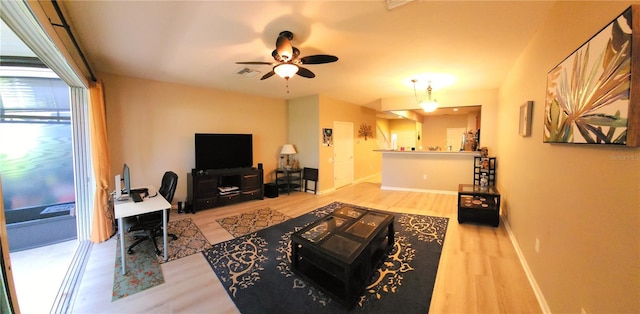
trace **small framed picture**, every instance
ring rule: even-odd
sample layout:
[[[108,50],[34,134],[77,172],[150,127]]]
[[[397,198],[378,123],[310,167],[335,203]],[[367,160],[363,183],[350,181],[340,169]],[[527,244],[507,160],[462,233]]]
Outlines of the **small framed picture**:
[[[323,128],[323,133],[322,131],[323,136],[322,143],[323,146],[333,146],[332,129],[330,128]]]
[[[520,106],[519,117],[519,134],[524,137],[531,136],[531,125],[532,113],[533,101],[527,101],[526,103]]]

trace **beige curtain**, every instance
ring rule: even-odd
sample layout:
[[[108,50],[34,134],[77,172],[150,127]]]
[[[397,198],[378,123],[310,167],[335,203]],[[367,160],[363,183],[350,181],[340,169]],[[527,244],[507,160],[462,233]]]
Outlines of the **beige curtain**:
[[[109,188],[110,167],[106,125],[106,116],[104,98],[103,85],[101,81],[91,83],[89,88],[90,100],[89,107],[90,123],[89,128],[92,157],[96,185],[91,233],[91,241],[97,243],[107,240],[115,233],[113,221],[113,215],[109,203]]]

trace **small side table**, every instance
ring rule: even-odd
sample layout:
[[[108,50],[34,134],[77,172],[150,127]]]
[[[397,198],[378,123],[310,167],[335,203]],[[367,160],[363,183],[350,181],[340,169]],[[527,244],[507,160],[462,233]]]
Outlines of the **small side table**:
[[[287,194],[297,189],[300,190],[302,185],[302,168],[295,169],[279,168],[276,171],[276,182],[275,182],[279,189],[287,192]]]
[[[497,189],[493,186],[482,187],[478,185],[466,184],[459,184],[458,195],[458,222],[463,223],[467,221],[471,221],[479,223],[486,223],[495,227],[499,227],[500,201],[500,195]]]

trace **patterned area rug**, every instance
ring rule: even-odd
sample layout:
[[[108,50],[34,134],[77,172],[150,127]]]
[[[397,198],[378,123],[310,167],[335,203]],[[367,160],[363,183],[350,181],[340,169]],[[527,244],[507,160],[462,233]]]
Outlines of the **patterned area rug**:
[[[263,230],[214,245],[209,249],[202,252],[205,257],[241,313],[302,313],[428,313],[440,257],[449,218],[409,214],[394,214],[395,244],[380,267],[375,271],[354,308],[348,309],[291,271],[290,266],[290,238],[291,234],[342,206],[368,209],[360,206],[335,202],[309,213]]]
[[[270,208],[265,208],[256,210],[236,216],[228,217],[216,220],[222,227],[235,237],[237,237],[258,231],[273,225],[278,224],[289,219],[289,217],[275,210],[271,210]]]
[[[126,261],[127,273],[122,276],[121,269],[120,240],[118,237],[116,248],[116,257],[112,297],[112,301],[128,296],[163,283],[165,283],[161,269],[160,264],[165,262],[162,259],[164,252],[159,256],[156,255],[151,241],[144,241],[134,248],[134,254],[126,254]],[[182,220],[174,221],[169,222],[167,232],[175,235],[179,238],[175,240],[168,237],[168,258],[167,262],[198,253],[212,246],[191,219],[187,218]],[[133,233],[125,233],[126,244],[134,243]],[[158,243],[159,249],[163,252],[162,237],[158,237]]]

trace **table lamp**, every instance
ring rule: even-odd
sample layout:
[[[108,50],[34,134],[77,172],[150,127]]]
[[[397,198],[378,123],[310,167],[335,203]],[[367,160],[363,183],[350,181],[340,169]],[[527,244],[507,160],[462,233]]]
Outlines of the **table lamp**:
[[[291,144],[284,144],[281,151],[281,155],[287,155],[287,160],[286,167],[289,168],[290,166],[290,156],[291,154],[295,154],[297,153],[293,145]]]

